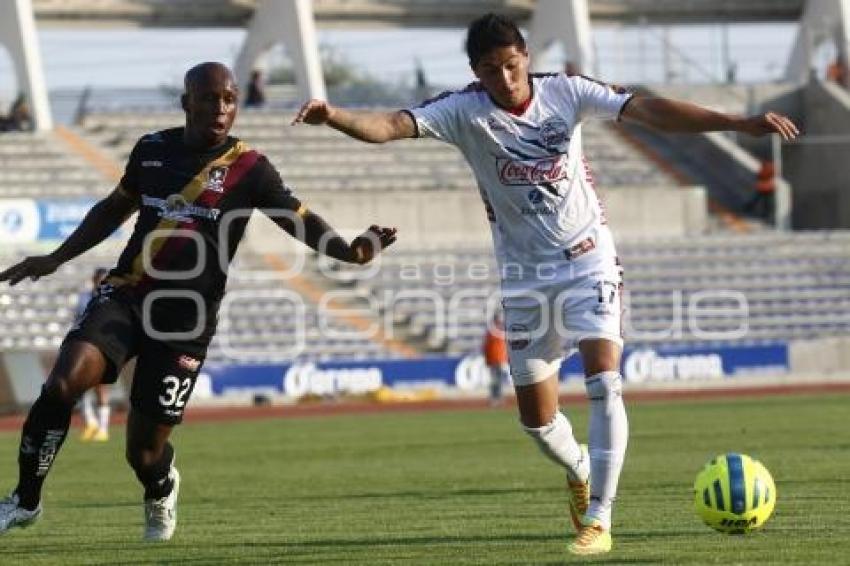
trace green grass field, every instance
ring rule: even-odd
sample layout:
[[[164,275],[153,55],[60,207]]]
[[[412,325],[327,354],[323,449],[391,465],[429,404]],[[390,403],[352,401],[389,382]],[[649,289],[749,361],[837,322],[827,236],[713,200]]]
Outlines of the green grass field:
[[[561,473],[546,461],[519,429],[512,410],[323,417],[183,425],[175,436],[182,481],[178,531],[170,544],[142,544],[140,491],[123,459],[122,436],[105,445],[82,445],[75,437],[69,438],[46,486],[44,517],[36,526],[0,537],[0,564],[216,564],[235,563],[356,564],[544,564],[579,563],[565,552],[569,529]],[[632,436],[615,516],[613,553],[584,562],[619,564],[850,564],[850,437],[847,426],[850,395],[831,395],[716,401],[631,404]],[[776,512],[763,531],[747,536],[725,536],[704,527],[691,510],[691,484],[698,470],[711,456],[728,451],[743,451],[763,461],[775,476],[778,492]],[[17,433],[0,433],[0,488],[7,489],[15,479]],[[586,429],[585,406],[565,407],[581,439]]]

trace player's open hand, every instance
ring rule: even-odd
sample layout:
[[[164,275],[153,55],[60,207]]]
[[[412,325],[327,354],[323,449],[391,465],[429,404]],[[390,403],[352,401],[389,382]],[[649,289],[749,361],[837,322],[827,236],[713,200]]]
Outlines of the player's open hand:
[[[53,273],[61,264],[50,255],[44,255],[42,256],[33,256],[25,258],[24,260],[0,273],[0,282],[7,281],[13,286],[25,278],[29,278],[34,281],[43,276]]]
[[[754,136],[761,136],[772,133],[777,133],[781,135],[784,140],[793,140],[800,134],[799,130],[792,120],[786,116],[773,112],[768,112],[761,115],[751,117],[745,120],[741,129],[744,132]]]
[[[380,227],[376,225],[371,225],[368,230],[356,238],[351,243],[351,248],[355,255],[357,264],[364,264],[369,262],[383,250],[396,241],[397,228]]]
[[[333,108],[328,102],[317,99],[311,99],[303,105],[292,122],[292,125],[303,123],[314,125],[319,125],[327,123],[331,116]]]

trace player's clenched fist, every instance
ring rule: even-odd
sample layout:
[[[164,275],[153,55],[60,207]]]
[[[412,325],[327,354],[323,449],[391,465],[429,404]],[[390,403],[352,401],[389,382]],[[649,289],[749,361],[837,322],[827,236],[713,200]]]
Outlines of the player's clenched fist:
[[[326,123],[330,120],[333,108],[328,102],[316,99],[311,99],[303,105],[293,121],[292,125],[303,123],[314,125],[320,125]]]
[[[368,263],[380,252],[396,241],[397,228],[380,227],[376,225],[371,225],[368,230],[361,235],[355,238],[351,243],[351,247],[357,259],[356,263],[363,264]]]

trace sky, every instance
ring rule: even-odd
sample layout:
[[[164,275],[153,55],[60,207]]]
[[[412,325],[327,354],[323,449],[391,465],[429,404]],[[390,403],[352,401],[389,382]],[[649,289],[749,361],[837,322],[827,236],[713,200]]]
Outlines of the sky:
[[[663,81],[667,76],[678,82],[718,82],[724,75],[723,49],[724,35],[728,38],[730,60],[737,64],[737,77],[744,82],[774,81],[781,76],[796,35],[795,24],[730,25],[726,31],[721,25],[672,27],[667,30],[652,26],[637,27],[597,26],[592,30],[598,66],[590,72],[603,80],[625,84]],[[38,32],[48,89],[75,89],[85,87],[147,87],[179,84],[186,69],[199,61],[214,60],[233,63],[246,33],[240,29],[49,29]],[[416,59],[420,59],[430,84],[443,86],[461,86],[473,79],[462,50],[464,29],[430,29],[320,30],[320,43],[331,47],[355,68],[391,82],[412,82]],[[9,55],[0,49],[0,100],[7,100],[16,89]],[[556,47],[547,58],[550,67],[559,68],[566,56]],[[278,47],[268,56],[271,63],[285,59],[284,51]],[[671,47],[667,67],[662,47],[665,32]]]

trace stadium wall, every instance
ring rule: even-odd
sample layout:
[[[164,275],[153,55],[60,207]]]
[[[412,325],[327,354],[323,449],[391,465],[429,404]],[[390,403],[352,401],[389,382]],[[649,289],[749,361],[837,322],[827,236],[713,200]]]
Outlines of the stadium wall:
[[[671,237],[703,234],[708,231],[710,221],[705,188],[697,186],[681,187],[637,187],[620,186],[598,190],[605,205],[610,227],[618,239],[637,237],[658,236]]]
[[[727,134],[715,132],[699,134],[682,134],[662,133],[626,122],[621,125],[629,135],[646,144],[670,161],[675,168],[687,176],[706,186],[711,198],[723,206],[734,211],[742,210],[745,204],[751,197],[759,164],[757,159],[739,147],[738,142],[742,141],[743,135],[736,140]],[[645,90],[647,95],[658,95],[655,91]]]
[[[791,344],[789,351],[789,360],[790,366],[794,372],[804,374],[814,374],[818,375],[846,373],[850,367],[850,337],[834,337],[808,341],[797,341]]]
[[[27,406],[33,403],[39,394],[42,385],[46,378],[45,364],[37,353],[16,351],[11,351],[0,354],[0,411],[7,412],[23,406]]]
[[[796,229],[850,229],[850,194],[845,190],[844,181],[850,174],[850,141],[846,138],[850,128],[850,93],[834,84],[815,78],[804,87],[764,102],[760,111],[772,110],[787,114],[801,125],[804,135],[799,141],[782,145],[782,165],[784,178],[790,182],[792,189],[792,226]],[[766,138],[756,139],[742,136],[739,141],[745,149],[760,155],[770,155],[770,140]]]
[[[313,193],[301,192],[300,196],[309,208],[317,212],[350,237],[374,223],[399,227],[398,248],[487,247],[491,245],[490,231],[479,195],[472,191],[445,191],[368,193],[353,191]],[[709,223],[705,193],[702,187],[617,187],[599,191],[606,205],[610,223],[616,235],[622,238],[644,236],[685,236],[707,232]],[[266,219],[259,217],[251,222],[246,238],[246,247],[258,254],[281,252],[281,240],[277,229]]]
[[[485,397],[489,375],[481,354],[473,352],[463,356],[432,356],[416,359],[248,364],[209,364],[203,368],[193,395],[193,406],[216,404],[222,405],[242,404],[273,399],[292,401],[302,397],[324,397],[376,395],[391,388],[387,400],[466,396]],[[720,387],[760,387],[806,385],[847,381],[850,364],[850,337],[834,337],[814,340],[772,344],[705,347],[675,346],[652,348],[628,348],[624,351],[622,372],[630,389],[705,390]],[[20,352],[0,353],[0,412],[20,411],[33,402],[52,361],[51,356]],[[572,356],[561,367],[561,381],[566,388],[581,386],[581,367],[577,356]],[[133,367],[126,367],[118,384],[110,389],[113,402],[125,402]]]
[[[785,176],[791,182],[793,189],[793,227],[799,229],[850,229],[850,193],[846,189],[846,180],[850,175],[850,140],[846,139],[850,128],[850,93],[834,84],[814,79],[802,91],[801,100],[805,134],[811,139],[804,137],[799,144],[786,144],[783,149]],[[834,141],[828,140],[829,135],[836,137]]]

